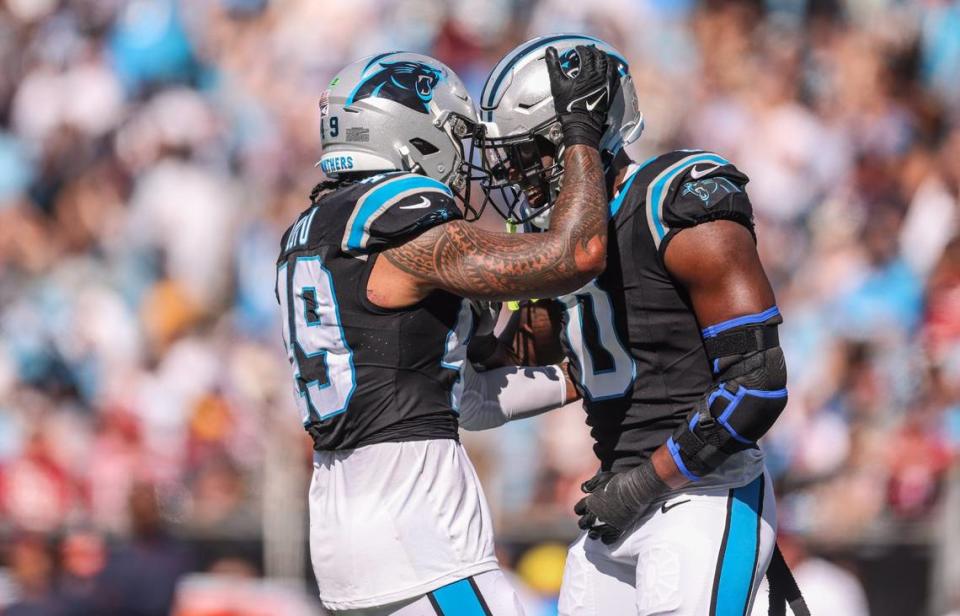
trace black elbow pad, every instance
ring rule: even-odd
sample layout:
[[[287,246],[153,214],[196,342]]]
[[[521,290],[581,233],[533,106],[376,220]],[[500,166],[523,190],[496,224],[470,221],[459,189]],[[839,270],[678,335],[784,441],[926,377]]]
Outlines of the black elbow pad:
[[[686,422],[676,431],[668,442],[668,447],[681,471],[692,481],[712,471],[732,454],[742,450],[756,447],[756,443],[773,425],[786,406],[787,398],[785,361],[776,330],[781,320],[777,313],[764,322],[733,328],[706,339],[705,343],[719,383],[688,416]]]

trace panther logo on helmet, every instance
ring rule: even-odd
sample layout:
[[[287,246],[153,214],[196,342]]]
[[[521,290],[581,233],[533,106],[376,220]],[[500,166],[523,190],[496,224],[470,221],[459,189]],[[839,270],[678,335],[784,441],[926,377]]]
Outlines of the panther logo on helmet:
[[[574,77],[579,73],[580,65],[580,59],[575,48],[571,48],[559,55],[561,68],[566,76],[570,77]],[[616,66],[619,74],[623,76],[627,74],[629,69],[625,59],[616,54],[609,54],[612,59],[616,62]]]
[[[566,76],[573,78],[579,73],[580,65],[580,59],[575,48],[571,48],[562,53],[559,57],[561,68]]]
[[[410,61],[400,61],[396,62],[380,62],[381,69],[363,80],[348,100],[347,105],[366,98],[378,97],[392,100],[421,113],[428,113],[430,100],[432,100],[434,89],[444,76],[442,71],[423,63]]]

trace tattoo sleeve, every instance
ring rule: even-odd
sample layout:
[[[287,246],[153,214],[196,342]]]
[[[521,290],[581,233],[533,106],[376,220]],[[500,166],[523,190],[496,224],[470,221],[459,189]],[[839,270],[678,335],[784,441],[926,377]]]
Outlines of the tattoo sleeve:
[[[606,193],[599,153],[596,149],[583,145],[575,145],[565,150],[563,187],[555,205],[549,232],[534,234],[510,234],[487,231],[463,221],[455,221],[432,228],[402,245],[386,250],[383,254],[392,264],[415,277],[428,287],[444,289],[467,298],[505,300],[555,296],[577,290],[605,269],[608,218]]]

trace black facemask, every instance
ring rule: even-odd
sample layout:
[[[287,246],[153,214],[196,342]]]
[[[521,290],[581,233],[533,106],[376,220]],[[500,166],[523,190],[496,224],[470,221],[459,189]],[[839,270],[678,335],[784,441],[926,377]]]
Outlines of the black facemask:
[[[555,192],[563,173],[560,161],[562,150],[544,136],[556,121],[552,119],[528,133],[519,136],[499,137],[483,137],[480,147],[483,157],[483,165],[488,177],[481,183],[488,200],[501,216],[510,223],[523,224],[537,217],[553,205]],[[552,161],[545,165],[544,160]]]

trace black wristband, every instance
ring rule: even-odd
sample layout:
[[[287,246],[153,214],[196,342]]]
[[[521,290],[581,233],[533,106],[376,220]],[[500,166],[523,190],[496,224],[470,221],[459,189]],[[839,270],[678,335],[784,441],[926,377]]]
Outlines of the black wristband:
[[[618,487],[624,503],[634,506],[638,509],[645,507],[670,490],[669,486],[660,478],[650,460],[646,460],[636,467],[624,473]]]
[[[580,144],[589,146],[595,149],[599,149],[599,145],[603,134],[603,126],[598,126],[591,114],[583,113],[564,114],[561,118],[561,124],[563,132],[563,142],[566,147]]]

